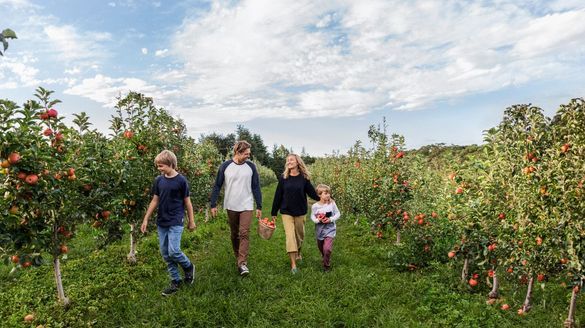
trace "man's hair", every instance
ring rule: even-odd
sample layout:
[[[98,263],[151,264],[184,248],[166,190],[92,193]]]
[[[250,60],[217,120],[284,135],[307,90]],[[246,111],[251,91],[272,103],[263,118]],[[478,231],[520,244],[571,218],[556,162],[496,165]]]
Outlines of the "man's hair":
[[[177,168],[177,159],[176,155],[172,152],[168,150],[164,150],[156,156],[154,161],[155,165],[162,164],[168,165],[169,166],[176,170]]]
[[[331,188],[327,185],[323,184],[319,184],[316,188],[316,192],[319,196],[324,192],[326,191],[327,193],[331,194]]]
[[[244,140],[240,140],[235,143],[233,147],[233,151],[234,155],[243,153],[244,152],[248,149],[251,148],[251,144]]]

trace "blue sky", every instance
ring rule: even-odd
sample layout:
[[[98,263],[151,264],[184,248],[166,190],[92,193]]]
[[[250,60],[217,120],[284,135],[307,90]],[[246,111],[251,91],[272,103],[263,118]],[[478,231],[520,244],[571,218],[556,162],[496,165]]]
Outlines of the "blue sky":
[[[551,116],[559,105],[585,93],[585,4],[582,0],[406,1],[307,1],[301,0],[255,1],[65,1],[0,0],[3,28],[12,28],[18,35],[0,62],[0,96],[20,103],[30,98],[38,85],[55,91],[55,97],[64,101],[57,109],[68,118],[80,111],[88,112],[96,128],[106,131],[116,97],[132,89],[153,97],[157,106],[164,107],[185,121],[191,135],[197,137],[202,133],[230,133],[240,123],[262,136],[270,149],[275,142],[316,155],[347,150],[357,139],[367,142],[368,125],[379,124],[385,116],[391,132],[404,135],[409,149],[432,143],[461,144],[481,143],[483,131],[498,124],[506,107],[517,103],[531,103],[543,108]]]

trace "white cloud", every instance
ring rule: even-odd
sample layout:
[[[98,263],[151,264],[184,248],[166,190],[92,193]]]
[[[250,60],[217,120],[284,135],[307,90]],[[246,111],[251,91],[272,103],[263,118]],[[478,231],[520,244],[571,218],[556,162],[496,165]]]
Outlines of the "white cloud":
[[[0,5],[3,6],[8,6],[19,9],[26,8],[38,8],[38,6],[32,3],[28,0],[0,0]]]
[[[80,73],[81,71],[79,67],[72,67],[74,68],[67,69],[63,72],[66,74],[71,75],[76,75]]]
[[[377,1],[330,2],[249,0],[238,3],[214,1],[209,11],[185,20],[180,30],[176,33],[170,51],[184,62],[181,78],[185,80],[183,96],[196,102],[192,111],[205,113],[206,121],[245,120],[261,117],[353,116],[384,108],[406,110],[422,108],[436,102],[494,90],[569,73],[574,63],[582,58],[585,51],[585,12],[575,1],[559,0],[552,4],[546,1],[530,3],[504,0],[489,5],[485,2]],[[202,124],[199,114],[190,124]]]
[[[110,2],[109,1],[108,6],[112,7],[116,7],[116,3],[114,2]]]
[[[141,48],[141,53],[145,55],[148,54],[148,49],[146,48]]]
[[[184,81],[187,76],[187,75],[183,70],[179,70],[175,69],[175,70],[160,71],[155,73],[154,75],[154,79],[156,80],[163,81],[167,83],[179,83]]]
[[[106,57],[106,53],[101,42],[111,40],[111,34],[103,32],[86,32],[82,33],[78,32],[76,28],[70,25],[64,25],[60,26],[52,25],[48,25],[44,27],[44,32],[47,36],[50,43],[58,52],[58,59],[68,62],[78,62],[79,65],[90,65],[92,61],[97,61]]]
[[[140,92],[157,100],[157,103],[163,104],[168,103],[168,100],[178,93],[174,90],[165,90],[158,86],[153,85],[143,80],[135,78],[112,78],[101,74],[97,74],[92,78],[83,79],[79,84],[75,85],[64,91],[65,94],[75,95],[88,98],[102,104],[106,107],[113,107],[117,102],[116,97],[124,95],[130,91]]]
[[[30,87],[38,85],[39,81],[38,76],[39,70],[33,66],[37,59],[33,57],[31,57],[24,55],[26,56],[20,56],[10,57],[8,56],[0,58],[0,89],[15,89],[21,87]]]
[[[161,50],[156,50],[155,52],[155,56],[158,57],[162,57],[166,56],[169,50],[167,49],[163,49]]]

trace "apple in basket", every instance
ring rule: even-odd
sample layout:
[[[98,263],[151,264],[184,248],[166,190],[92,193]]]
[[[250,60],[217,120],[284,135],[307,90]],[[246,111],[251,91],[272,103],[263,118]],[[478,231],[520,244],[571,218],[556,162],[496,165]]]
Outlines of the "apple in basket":
[[[274,228],[275,226],[275,222],[268,219],[269,218],[265,218],[261,220],[263,224],[271,228]]]

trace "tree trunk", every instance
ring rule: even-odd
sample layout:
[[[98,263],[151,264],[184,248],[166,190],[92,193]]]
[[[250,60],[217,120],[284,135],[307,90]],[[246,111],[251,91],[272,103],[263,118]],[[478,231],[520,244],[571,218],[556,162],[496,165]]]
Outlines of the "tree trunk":
[[[491,299],[495,299],[499,297],[499,291],[498,293],[499,283],[497,275],[497,274],[494,269],[493,282],[493,286],[491,291],[488,295],[489,298]]]
[[[69,304],[69,300],[65,295],[63,287],[62,282],[60,267],[60,262],[58,257],[54,257],[53,263],[54,265],[54,272],[57,289],[58,298],[64,307],[67,307]]]
[[[128,255],[127,254],[127,259],[130,264],[134,264],[137,262],[136,255],[136,247],[135,228],[135,224],[130,224],[130,251]]]
[[[401,234],[400,230],[397,230],[396,233],[396,245],[399,245],[401,242]]]
[[[529,312],[532,306],[531,302],[533,286],[534,278],[531,274],[530,280],[529,278],[526,296],[525,300],[523,304],[522,309],[524,313]]]
[[[462,283],[465,284],[467,281],[469,265],[469,259],[466,257],[464,261],[464,263],[461,276]]]
[[[564,327],[567,328],[573,328],[575,327],[574,316],[576,304],[576,300],[578,291],[574,288],[573,289],[570,304],[568,316],[564,323]]]

